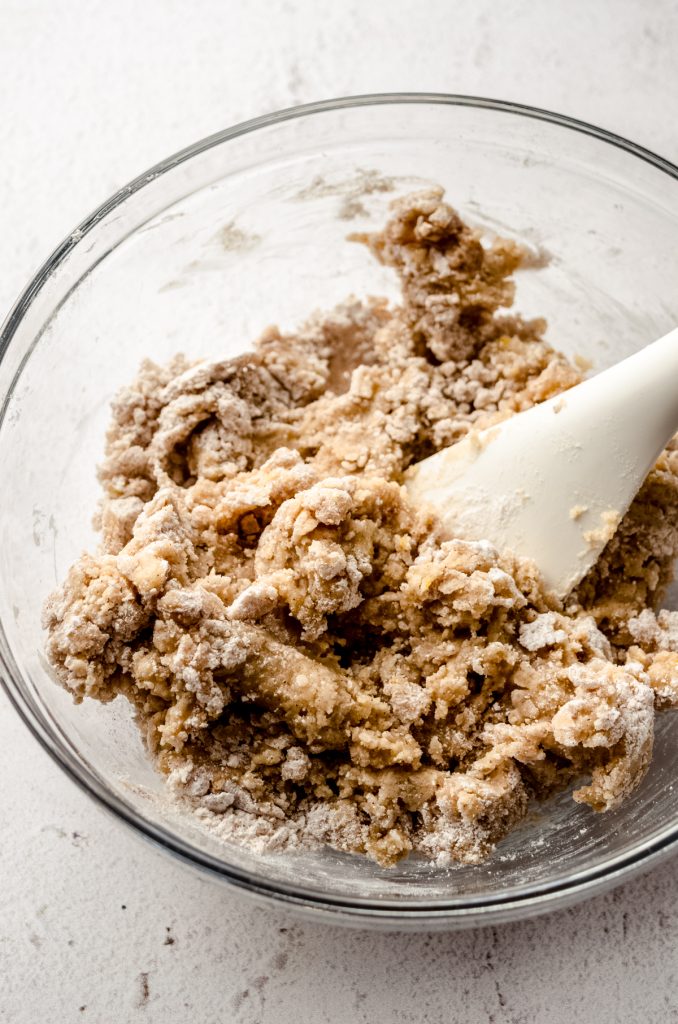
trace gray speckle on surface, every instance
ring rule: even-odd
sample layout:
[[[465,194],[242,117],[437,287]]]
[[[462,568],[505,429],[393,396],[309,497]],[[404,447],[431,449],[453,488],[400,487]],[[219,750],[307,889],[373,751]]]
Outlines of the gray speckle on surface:
[[[140,972],[138,979],[139,989],[138,1008],[144,1008],[148,1003],[150,994],[149,979],[149,972]]]
[[[299,922],[283,912],[261,908],[178,867],[99,811],[53,764],[0,695],[0,873],[0,1021],[4,1024],[71,1021],[227,1024],[573,1024],[670,1024],[678,1018],[678,861],[585,904],[532,921],[453,934],[373,934]],[[0,67],[11,88],[0,89],[0,131],[6,160],[0,163],[0,308],[2,317],[37,266],[89,211],[145,168],[187,144],[238,121],[298,102],[371,91],[432,90],[494,96],[556,110],[605,126],[677,161],[678,137],[669,99],[678,93],[678,8],[672,0],[539,3],[534,0],[431,0],[423,6],[404,0],[326,2],[322,0],[204,0],[195,17],[186,5],[164,0],[71,0],[70,4],[8,0],[3,6]]]

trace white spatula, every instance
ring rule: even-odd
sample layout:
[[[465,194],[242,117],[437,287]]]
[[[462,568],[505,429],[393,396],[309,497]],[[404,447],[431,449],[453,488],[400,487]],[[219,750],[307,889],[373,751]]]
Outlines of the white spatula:
[[[498,547],[535,560],[548,587],[562,598],[579,582],[598,557],[664,446],[678,429],[678,328],[634,355],[568,391],[484,431],[479,431],[410,468],[405,482],[410,495],[421,504],[433,505],[449,536],[472,540],[486,539]]]

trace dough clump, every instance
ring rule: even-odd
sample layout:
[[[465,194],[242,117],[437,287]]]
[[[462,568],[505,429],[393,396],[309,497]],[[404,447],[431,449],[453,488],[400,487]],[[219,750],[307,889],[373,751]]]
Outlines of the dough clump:
[[[316,314],[295,334],[268,329],[249,354],[221,362],[191,364],[179,356],[164,368],[145,361],[135,382],[116,397],[100,478],[105,492],[97,518],[102,540],[98,554],[84,554],[46,605],[47,652],[59,680],[77,699],[129,699],[150,752],[175,792],[191,802],[206,822],[267,848],[330,845],[391,865],[414,850],[439,864],[482,861],[526,812],[528,803],[575,783],[574,798],[601,812],[617,807],[641,780],[651,757],[655,708],[678,705],[678,616],[666,610],[655,613],[678,553],[678,450],[665,450],[596,565],[564,606],[545,591],[534,566],[488,544],[445,538],[428,512],[411,505],[401,484],[406,467],[467,434],[560,393],[580,381],[578,370],[544,341],[545,322],[512,314],[513,274],[529,256],[512,241],[484,242],[443,199],[442,189],[432,189],[397,200],[382,233],[360,238],[401,279],[402,303],[350,300],[330,313]]]

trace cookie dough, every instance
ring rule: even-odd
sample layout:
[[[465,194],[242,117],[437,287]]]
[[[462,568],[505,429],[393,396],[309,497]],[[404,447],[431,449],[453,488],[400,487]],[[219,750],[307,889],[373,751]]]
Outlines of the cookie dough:
[[[564,606],[544,589],[534,566],[488,544],[445,538],[429,514],[411,505],[401,484],[405,468],[478,427],[523,410],[579,382],[579,371],[544,341],[545,323],[511,313],[515,273],[529,256],[512,241],[483,241],[444,200],[440,189],[398,199],[382,233],[360,238],[401,279],[402,303],[351,300],[328,314],[317,314],[293,335],[269,328],[248,355],[222,362],[190,364],[182,356],[163,367],[144,362],[137,380],[116,398],[101,476],[101,550],[81,557],[46,606],[47,650],[58,679],[77,699],[130,700],[150,753],[176,792],[214,826],[248,821],[260,844],[299,846],[327,843],[390,865],[414,850],[439,864],[481,861],[525,814],[528,803],[575,783],[574,798],[601,812],[618,806],[640,781],[651,757],[655,708],[678,705],[678,616],[656,611],[678,551],[678,450],[665,450],[598,562]]]

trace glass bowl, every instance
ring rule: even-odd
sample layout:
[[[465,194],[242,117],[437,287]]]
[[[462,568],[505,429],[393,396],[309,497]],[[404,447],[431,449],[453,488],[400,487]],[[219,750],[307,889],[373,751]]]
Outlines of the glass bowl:
[[[163,779],[151,768],[125,702],[72,704],[69,695],[53,683],[43,657],[42,601],[83,549],[97,544],[90,522],[98,494],[94,467],[101,456],[110,400],[119,387],[132,379],[143,356],[162,362],[179,350],[194,358],[238,354],[271,322],[292,328],[315,307],[328,308],[351,293],[395,295],[394,278],[346,235],[383,224],[390,199],[427,183],[439,183],[467,220],[532,245],[544,268],[519,274],[518,309],[547,316],[553,345],[600,368],[632,352],[678,323],[678,169],[657,156],[599,129],[542,111],[494,101],[438,95],[386,95],[325,102],[269,115],[217,134],[169,158],[123,188],[72,232],[35,275],[10,314],[0,335],[0,459],[3,497],[0,524],[0,655],[7,694],[35,736],[70,777],[136,832],[214,880],[334,921],[406,928],[451,927],[508,920],[574,902],[659,861],[678,845],[678,807],[673,790],[678,758],[669,715],[658,718],[655,757],[644,783],[619,811],[599,816],[564,794],[535,810],[484,865],[441,869],[413,859],[384,871],[364,859],[332,852],[258,855],[216,840],[165,799]]]

